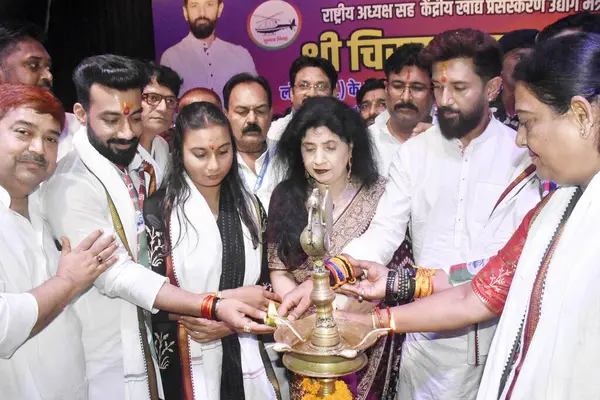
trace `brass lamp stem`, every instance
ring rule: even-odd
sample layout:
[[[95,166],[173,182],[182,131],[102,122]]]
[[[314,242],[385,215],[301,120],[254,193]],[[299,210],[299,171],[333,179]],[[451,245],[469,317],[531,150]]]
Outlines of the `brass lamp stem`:
[[[314,269],[313,276],[313,290],[311,294],[311,302],[315,305],[317,317],[314,330],[311,339],[312,345],[317,348],[330,348],[340,345],[340,338],[338,328],[335,320],[333,316],[333,302],[336,296],[334,291],[330,287],[328,271],[323,270],[323,263],[322,259],[312,259]]]

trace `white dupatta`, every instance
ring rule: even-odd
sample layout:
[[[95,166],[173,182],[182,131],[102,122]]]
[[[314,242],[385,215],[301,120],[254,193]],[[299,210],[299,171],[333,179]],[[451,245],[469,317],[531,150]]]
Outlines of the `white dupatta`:
[[[170,228],[170,238],[173,248],[171,252],[174,274],[180,287],[188,291],[197,293],[216,292],[219,287],[222,265],[222,245],[220,233],[214,217],[208,205],[187,174],[186,181],[190,191],[190,196],[182,207],[175,207],[171,213]],[[217,340],[202,344],[195,342],[188,336],[194,395],[196,400],[220,400],[221,368],[223,356],[221,341]],[[243,377],[246,399],[276,399],[275,392],[266,373],[259,350],[259,344],[255,335],[239,334]],[[242,222],[245,252],[245,268],[244,285],[255,285],[260,278],[262,257],[261,246],[254,248],[250,233]],[[255,210],[254,204],[249,209]],[[256,213],[252,215],[257,218]]]
[[[600,280],[600,248],[598,241],[600,230],[600,174],[597,174],[579,200],[567,222],[550,263],[546,278],[541,307],[541,314],[537,328],[512,393],[511,400],[564,399],[591,399],[600,397],[600,356],[600,291],[598,287]],[[531,226],[492,346],[478,395],[479,400],[497,399],[503,372],[524,317],[528,311],[533,286],[542,259],[554,233],[576,189],[572,187],[563,187],[558,190],[544,207]],[[500,398],[504,398],[513,378],[513,369]]]

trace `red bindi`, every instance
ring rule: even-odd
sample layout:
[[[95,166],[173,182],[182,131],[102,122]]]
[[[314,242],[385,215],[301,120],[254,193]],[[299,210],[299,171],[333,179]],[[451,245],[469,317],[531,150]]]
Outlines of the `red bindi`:
[[[122,113],[126,116],[128,116],[130,113],[133,106],[133,103],[129,102],[123,102],[121,103],[121,107]]]

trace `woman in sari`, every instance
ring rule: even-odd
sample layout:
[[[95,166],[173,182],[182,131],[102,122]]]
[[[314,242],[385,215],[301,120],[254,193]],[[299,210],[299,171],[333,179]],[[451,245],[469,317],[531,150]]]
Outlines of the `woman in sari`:
[[[436,294],[408,305],[392,308],[389,313],[382,313],[382,325],[389,327],[392,319],[397,331],[410,332],[455,329],[500,316],[477,399],[597,399],[600,392],[600,339],[600,292],[597,284],[600,279],[600,248],[597,242],[600,232],[600,75],[600,35],[578,33],[541,43],[515,68],[516,90],[516,107],[520,122],[517,144],[528,147],[539,177],[560,183],[561,187],[542,200],[526,217],[506,246],[488,261],[472,282]],[[351,260],[358,267],[368,270],[368,279],[345,288],[367,298],[380,298],[388,292],[405,293],[415,287],[415,282],[398,275],[389,288],[386,281],[389,273],[382,265]],[[346,317],[369,324],[370,316],[346,313]]]
[[[307,257],[300,245],[300,235],[307,223],[307,213],[305,204],[312,189],[316,187],[322,190],[329,185],[333,203],[333,230],[330,245],[330,255],[338,254],[348,242],[365,231],[374,215],[376,207],[385,187],[385,179],[378,175],[368,131],[360,116],[355,110],[334,98],[323,97],[308,99],[291,121],[278,144],[278,156],[286,172],[286,179],[276,187],[271,198],[268,223],[269,266],[274,291],[282,296],[309,279],[312,271]],[[393,371],[398,369],[400,336],[382,338],[369,354],[369,365],[357,375],[346,380],[357,399],[380,399],[389,393],[393,397],[394,385],[387,385],[394,380]],[[369,302],[361,302],[338,293],[336,300],[338,309],[368,313],[374,306]],[[413,262],[409,243],[404,243],[389,267],[397,269]],[[293,389],[293,397],[298,396],[299,390]]]
[[[257,284],[268,280],[266,253],[263,249],[264,213],[258,201],[246,191],[238,173],[235,144],[228,120],[220,108],[210,103],[200,102],[184,107],[177,118],[172,165],[165,186],[146,201],[144,210],[148,233],[151,266],[157,272],[169,278],[171,282],[192,292],[214,292],[217,299],[236,299],[264,311],[270,300],[280,301],[279,297]],[[153,316],[155,343],[166,399],[206,400],[229,399],[279,399],[278,385],[262,343],[250,330],[256,324],[248,319],[242,333],[237,334],[223,323],[211,320],[160,314]],[[219,316],[218,302],[212,309],[213,318]]]

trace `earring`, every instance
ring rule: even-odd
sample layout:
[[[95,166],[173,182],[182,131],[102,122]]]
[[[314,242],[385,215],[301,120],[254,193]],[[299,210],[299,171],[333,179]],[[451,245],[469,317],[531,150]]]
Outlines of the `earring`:
[[[580,136],[582,139],[586,139],[588,135],[586,134],[586,130],[584,126],[582,125],[580,129]]]
[[[352,157],[351,155],[348,161],[347,172],[347,177],[348,181],[350,181],[352,173]]]

